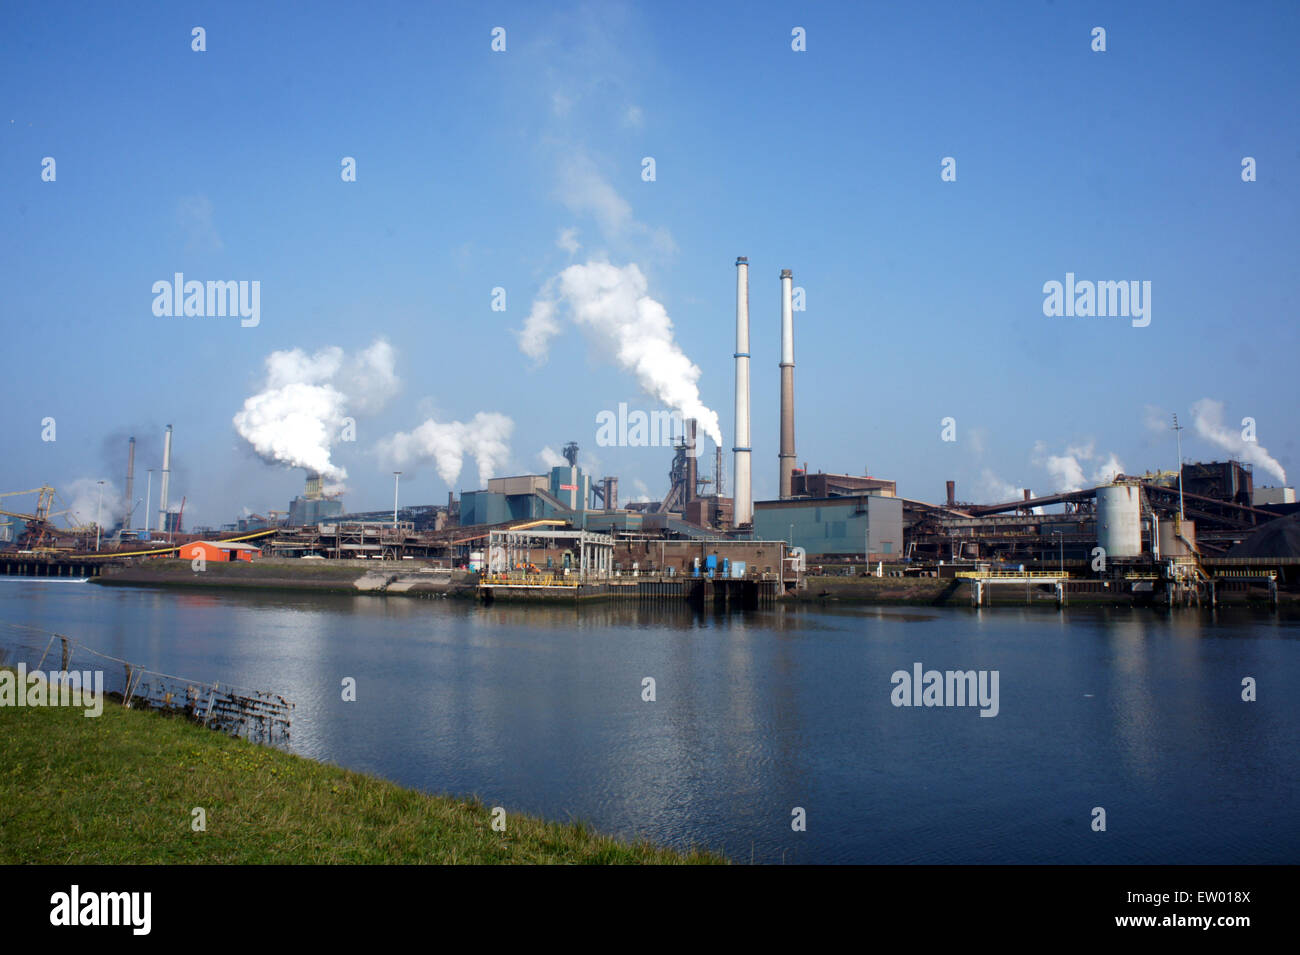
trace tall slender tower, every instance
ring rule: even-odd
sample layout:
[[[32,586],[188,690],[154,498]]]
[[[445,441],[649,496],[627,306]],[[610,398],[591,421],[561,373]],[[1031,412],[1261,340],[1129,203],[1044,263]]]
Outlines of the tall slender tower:
[[[165,431],[161,480],[158,531],[163,532],[168,531],[167,516],[170,468],[173,426],[168,424]]]
[[[793,372],[794,368],[792,312],[792,270],[784,269],[780,273],[781,289],[781,311],[780,412],[779,491],[781,499],[789,499],[792,495],[792,474],[795,462]]]
[[[737,280],[735,375],[734,492],[733,526],[738,527],[752,524],[753,516],[751,482],[750,383],[748,265],[747,257],[737,257]]]
[[[123,531],[131,531],[134,505],[134,476],[135,438],[131,436],[128,443],[128,456],[125,497],[125,508],[122,526]]]

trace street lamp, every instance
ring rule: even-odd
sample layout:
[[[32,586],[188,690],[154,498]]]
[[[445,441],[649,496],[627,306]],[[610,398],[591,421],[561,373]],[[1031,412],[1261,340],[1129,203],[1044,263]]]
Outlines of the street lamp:
[[[394,493],[394,500],[393,521],[396,529],[398,520],[398,489],[400,478],[402,471],[394,471],[395,482]]]
[[[100,551],[102,507],[103,484],[105,483],[102,479],[96,482],[99,486],[99,493],[97,509],[96,529],[97,533],[96,538],[96,551]]]

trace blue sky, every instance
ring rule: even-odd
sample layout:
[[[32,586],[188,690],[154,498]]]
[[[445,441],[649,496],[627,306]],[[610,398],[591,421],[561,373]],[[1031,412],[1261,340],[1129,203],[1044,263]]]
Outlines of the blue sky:
[[[1070,482],[1072,460],[1088,480],[1112,458],[1131,473],[1175,463],[1172,435],[1149,426],[1175,410],[1186,423],[1184,457],[1209,461],[1231,452],[1194,428],[1195,407],[1233,436],[1249,415],[1265,453],[1289,471],[1297,465],[1295,296],[1300,147],[1295,116],[1300,9],[1294,4],[678,4],[568,4],[58,4],[0,9],[0,192],[5,430],[0,485],[11,491],[51,481],[69,496],[101,477],[122,487],[126,433],[142,439],[138,468],[154,466],[164,424],[176,426],[173,504],[186,495],[186,523],[222,524],[247,509],[285,508],[304,472],[259,459],[231,419],[263,385],[271,352],[336,347],[351,356],[381,337],[393,346],[400,387],[380,410],[356,417],[356,441],[332,444],[352,509],[391,503],[391,435],[498,413],[512,425],[497,473],[541,471],[540,449],[578,441],[593,472],[619,475],[624,498],[666,491],[667,449],[596,447],[596,415],[604,409],[662,407],[589,331],[565,317],[541,364],[522,352],[516,336],[551,279],[571,264],[636,265],[663,309],[731,448],[735,256],[750,259],[754,489],[759,500],[776,494],[780,269],[791,268],[808,304],[796,317],[796,450],[812,468],[893,477],[904,496],[937,500],[951,477],[961,499],[1002,499],[1019,486],[1047,492]],[[178,272],[190,279],[260,281],[261,320],[155,316],[151,285]],[[1151,319],[1045,317],[1042,286],[1070,272],[1081,279],[1151,281]],[[433,460],[406,459],[402,501],[442,503],[448,488]],[[453,484],[479,486],[472,453]],[[341,181],[343,156],[356,158],[357,182]],[[940,161],[956,158],[957,181],[941,182]],[[1258,181],[1242,182],[1244,156],[1256,158]],[[206,53],[191,50],[192,27],[206,29]],[[956,418],[956,442],[940,440],[944,417]],[[57,441],[41,441],[44,417],[56,418]],[[807,51],[791,50],[793,27],[806,29]],[[1094,26],[1106,28],[1106,52],[1091,50]],[[506,28],[506,52],[490,49],[495,26]],[[45,156],[57,160],[55,182],[40,179]],[[506,289],[506,311],[490,309],[493,288]],[[655,158],[656,180],[642,181],[645,156]],[[1280,483],[1257,462],[1256,483]]]

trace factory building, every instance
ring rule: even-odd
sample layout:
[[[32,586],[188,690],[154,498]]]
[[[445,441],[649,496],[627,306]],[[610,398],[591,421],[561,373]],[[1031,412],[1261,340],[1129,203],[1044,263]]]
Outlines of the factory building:
[[[307,477],[303,496],[295,497],[290,503],[288,522],[289,526],[306,526],[336,519],[344,513],[343,501],[336,496],[329,496],[324,493],[323,480],[320,474],[310,473]]]
[[[460,522],[462,526],[505,523],[520,520],[551,519],[570,519],[587,511],[591,493],[590,479],[579,466],[566,464],[554,467],[547,475],[523,475],[490,479],[485,490],[463,492],[460,501]]]
[[[902,554],[903,536],[903,501],[896,497],[868,493],[853,497],[837,496],[754,502],[754,538],[762,540],[786,540],[791,546],[803,548],[807,555],[846,556],[869,554],[869,559],[895,560]]]
[[[826,497],[868,494],[877,494],[888,497],[896,496],[896,482],[867,476],[821,473],[809,474],[806,469],[794,469],[792,476],[792,496],[797,497]]]
[[[1253,488],[1252,505],[1258,507],[1265,505],[1294,504],[1296,500],[1295,488],[1287,486],[1279,487],[1271,487],[1266,486]]]

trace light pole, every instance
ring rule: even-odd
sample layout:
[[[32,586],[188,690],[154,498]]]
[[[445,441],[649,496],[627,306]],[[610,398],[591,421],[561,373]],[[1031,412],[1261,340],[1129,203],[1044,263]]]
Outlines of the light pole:
[[[99,486],[99,492],[97,508],[96,531],[97,531],[96,540],[96,551],[100,551],[102,508],[102,498],[104,481],[100,480],[96,482]]]
[[[395,482],[394,493],[394,504],[393,517],[394,527],[397,528],[398,518],[398,489],[400,478],[402,471],[394,471]]]
[[[149,539],[149,512],[151,501],[151,484],[153,469],[147,469],[148,476],[145,514],[144,533],[144,538]]]
[[[1173,416],[1173,429],[1176,433],[1178,452],[1178,476],[1179,498],[1180,505],[1179,510],[1179,516],[1180,524],[1185,518],[1183,494],[1182,469],[1181,442],[1181,430],[1184,430],[1178,423],[1176,412]]]

